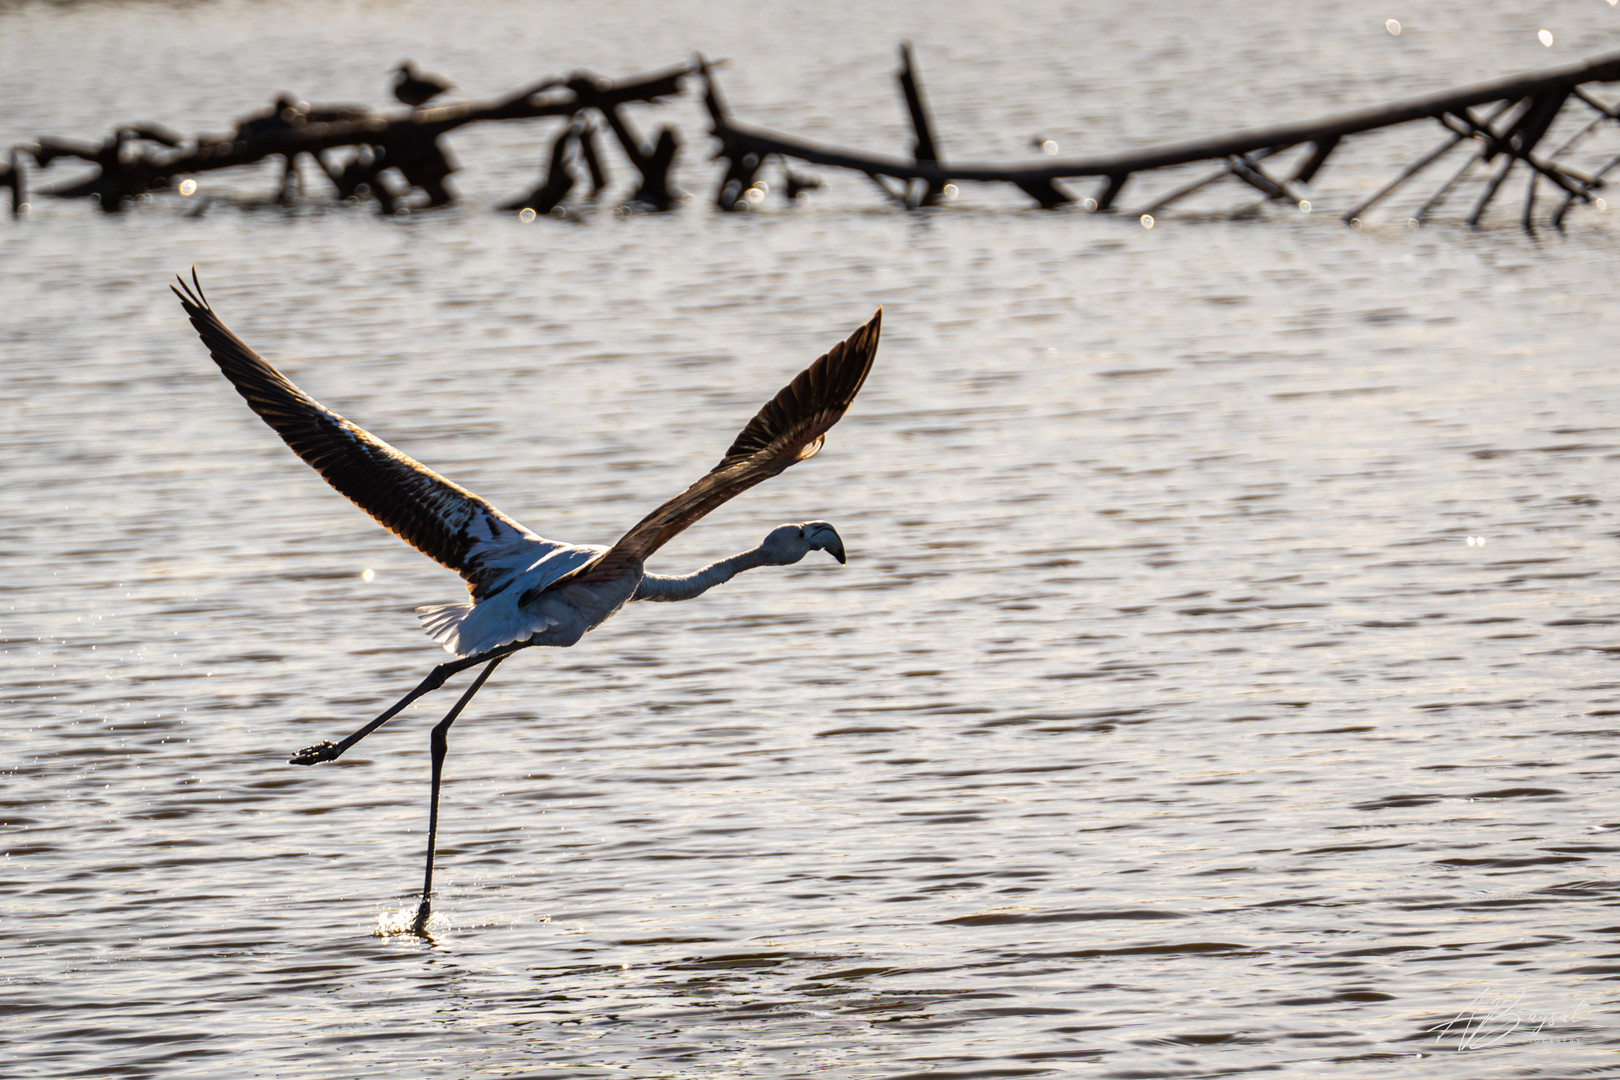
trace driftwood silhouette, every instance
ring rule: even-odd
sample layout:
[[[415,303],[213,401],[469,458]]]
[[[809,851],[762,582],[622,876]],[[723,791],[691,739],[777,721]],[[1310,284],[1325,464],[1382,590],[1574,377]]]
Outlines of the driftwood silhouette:
[[[14,217],[21,217],[27,202],[26,177],[16,149],[11,149],[6,162],[0,164],[0,187],[9,187],[11,191],[11,212]]]
[[[318,162],[340,197],[371,196],[389,213],[413,190],[422,192],[429,206],[444,205],[454,198],[444,182],[456,168],[440,138],[469,123],[554,117],[577,118],[584,109],[600,111],[625,143],[626,154],[642,175],[640,198],[663,209],[673,202],[667,174],[674,157],[674,136],[666,130],[654,150],[644,148],[619,113],[628,102],[655,102],[680,92],[680,79],[695,69],[688,63],[654,73],[616,81],[581,72],[564,80],[551,77],[495,100],[414,109],[407,114],[386,116],[358,106],[305,106],[284,94],[269,111],[241,120],[230,136],[185,139],[154,124],[125,125],[99,143],[43,138],[31,150],[41,169],[64,157],[91,162],[97,170],[73,182],[45,187],[44,193],[64,198],[97,197],[104,211],[114,212],[144,192],[171,188],[180,177],[255,164],[279,155],[285,162],[281,195],[286,197],[298,155],[308,155]],[[605,183],[595,145],[588,151],[595,187]],[[1,181],[21,192],[21,174],[14,161]],[[388,180],[390,170],[404,181],[404,191]]]
[[[615,94],[616,86],[576,75],[566,83],[577,104],[575,117],[553,142],[540,183],[525,196],[502,204],[502,209],[514,209],[546,214],[555,211],[577,182],[570,167],[576,157],[585,163],[593,197],[605,187],[606,179],[598,142],[599,128],[584,110],[590,110],[601,116],[619,141],[623,153],[642,179],[630,203],[659,211],[673,209],[682,193],[671,184],[669,175],[680,144],[673,127],[663,126],[654,145],[647,147],[620,108],[626,99]],[[696,68],[684,68],[682,75]]]
[[[624,107],[634,103],[657,103],[680,93],[683,76],[702,74],[704,102],[723,167],[713,201],[723,211],[747,210],[765,197],[760,172],[772,161],[785,171],[784,194],[791,200],[822,182],[788,168],[788,161],[856,171],[870,179],[892,203],[912,209],[933,205],[965,183],[1012,184],[1045,209],[1081,204],[1087,211],[1117,211],[1125,185],[1140,175],[1208,160],[1216,169],[1133,210],[1145,220],[1223,180],[1234,179],[1268,199],[1309,207],[1306,188],[1349,137],[1412,122],[1431,121],[1443,127],[1445,140],[1343,215],[1350,224],[1460,146],[1468,158],[1410,217],[1424,220],[1482,165],[1494,165],[1466,220],[1477,226],[1514,168],[1523,165],[1528,176],[1521,222],[1533,229],[1538,192],[1545,183],[1560,200],[1547,217],[1559,229],[1575,202],[1592,202],[1620,155],[1584,172],[1562,159],[1603,125],[1620,121],[1620,110],[1592,95],[1590,84],[1620,82],[1620,55],[1312,121],[1243,131],[1126,153],[1007,165],[951,162],[943,155],[911,48],[902,44],[897,78],[914,134],[910,157],[876,155],[818,144],[738,122],[723,99],[712,65],[703,59],[616,81],[581,71],[565,79],[548,78],[491,101],[416,108],[387,116],[362,106],[308,106],[284,94],[268,110],[238,121],[231,136],[185,138],[157,124],[126,124],[98,143],[45,137],[28,149],[41,169],[62,157],[94,164],[88,176],[40,190],[59,197],[94,197],[110,213],[144,193],[173,187],[177,178],[280,158],[283,163],[280,197],[289,199],[301,154],[316,161],[340,198],[371,198],[387,213],[409,200],[437,207],[453,200],[446,182],[456,167],[441,138],[468,123],[558,117],[569,121],[551,142],[536,187],[502,207],[550,215],[579,188],[581,164],[594,197],[608,184],[598,139],[611,130],[639,179],[632,202],[656,210],[672,209],[681,199],[669,176],[681,143],[673,127],[663,126],[649,145],[636,130]],[[0,168],[0,186],[11,187],[13,214],[25,208],[28,182],[17,148]],[[1543,145],[1565,111],[1590,112],[1589,120],[1550,152]],[[401,66],[398,80],[414,99],[440,85]],[[1090,180],[1096,187],[1079,196],[1068,185]]]
[[[1465,141],[1474,147],[1470,163],[1419,210],[1416,220],[1431,212],[1475,163],[1500,161],[1467,219],[1476,226],[1513,166],[1522,162],[1530,172],[1522,223],[1530,229],[1538,184],[1545,179],[1564,196],[1550,220],[1559,228],[1573,201],[1591,202],[1605,175],[1620,165],[1620,157],[1589,173],[1556,161],[1605,121],[1620,121],[1620,111],[1592,96],[1585,85],[1620,81],[1620,53],[1534,75],[1519,76],[1320,120],[1246,131],[1133,152],[1013,166],[946,162],[940,154],[909,47],[902,44],[899,80],[916,136],[911,160],[829,147],[737,122],[727,107],[710,66],[699,61],[712,133],[728,166],[714,202],[723,210],[747,209],[746,191],[767,159],[776,158],[857,171],[871,178],[889,197],[911,208],[936,202],[948,184],[972,182],[1013,184],[1046,209],[1081,201],[1058,182],[1091,179],[1101,182],[1094,195],[1083,199],[1086,210],[1112,211],[1126,183],[1138,174],[1204,161],[1221,162],[1219,170],[1157,199],[1136,213],[1152,215],[1222,179],[1235,178],[1271,199],[1304,202],[1303,189],[1347,137],[1414,121],[1433,120],[1449,132],[1446,141],[1343,216],[1349,223]],[[1536,152],[1566,104],[1586,108],[1597,115],[1550,155]],[[1299,146],[1307,152],[1287,174],[1272,173],[1261,162]],[[1483,118],[1474,110],[1494,106]]]

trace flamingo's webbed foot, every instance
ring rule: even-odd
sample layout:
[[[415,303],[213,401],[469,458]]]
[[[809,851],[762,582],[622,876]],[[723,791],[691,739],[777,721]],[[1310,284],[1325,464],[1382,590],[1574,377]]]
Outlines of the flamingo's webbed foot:
[[[288,763],[300,765],[311,765],[322,762],[335,759],[342,753],[337,744],[329,740],[325,740],[320,743],[300,750],[290,759]]]

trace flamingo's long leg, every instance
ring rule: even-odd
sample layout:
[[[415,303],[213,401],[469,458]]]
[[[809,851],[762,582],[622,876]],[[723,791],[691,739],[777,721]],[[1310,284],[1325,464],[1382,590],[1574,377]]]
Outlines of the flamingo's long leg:
[[[475,656],[447,662],[436,666],[420,684],[380,715],[349,736],[337,743],[327,740],[299,751],[289,760],[291,764],[310,765],[335,759],[418,698],[440,687],[451,676],[468,668],[492,659],[502,659],[527,643],[513,643]],[[482,683],[481,676],[474,688]]]
[[[415,933],[422,933],[429,918],[440,789],[443,764],[447,751],[447,732],[462,711],[507,654],[503,653],[493,658],[447,714],[432,730],[430,739],[431,757],[431,791],[425,874],[420,903],[413,925]]]

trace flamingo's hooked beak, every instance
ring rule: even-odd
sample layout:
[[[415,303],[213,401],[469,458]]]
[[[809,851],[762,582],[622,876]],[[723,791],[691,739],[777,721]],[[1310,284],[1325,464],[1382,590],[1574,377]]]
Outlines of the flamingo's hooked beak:
[[[846,564],[846,553],[841,537],[830,523],[817,521],[809,523],[805,526],[806,537],[812,550],[825,550],[841,564]]]

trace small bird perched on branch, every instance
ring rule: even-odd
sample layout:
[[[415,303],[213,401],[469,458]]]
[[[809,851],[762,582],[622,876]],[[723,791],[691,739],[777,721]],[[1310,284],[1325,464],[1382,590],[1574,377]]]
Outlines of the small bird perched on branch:
[[[425,104],[433,98],[452,88],[452,83],[438,75],[418,71],[413,62],[407,59],[401,62],[396,71],[393,89],[394,96],[403,104],[416,108]]]

